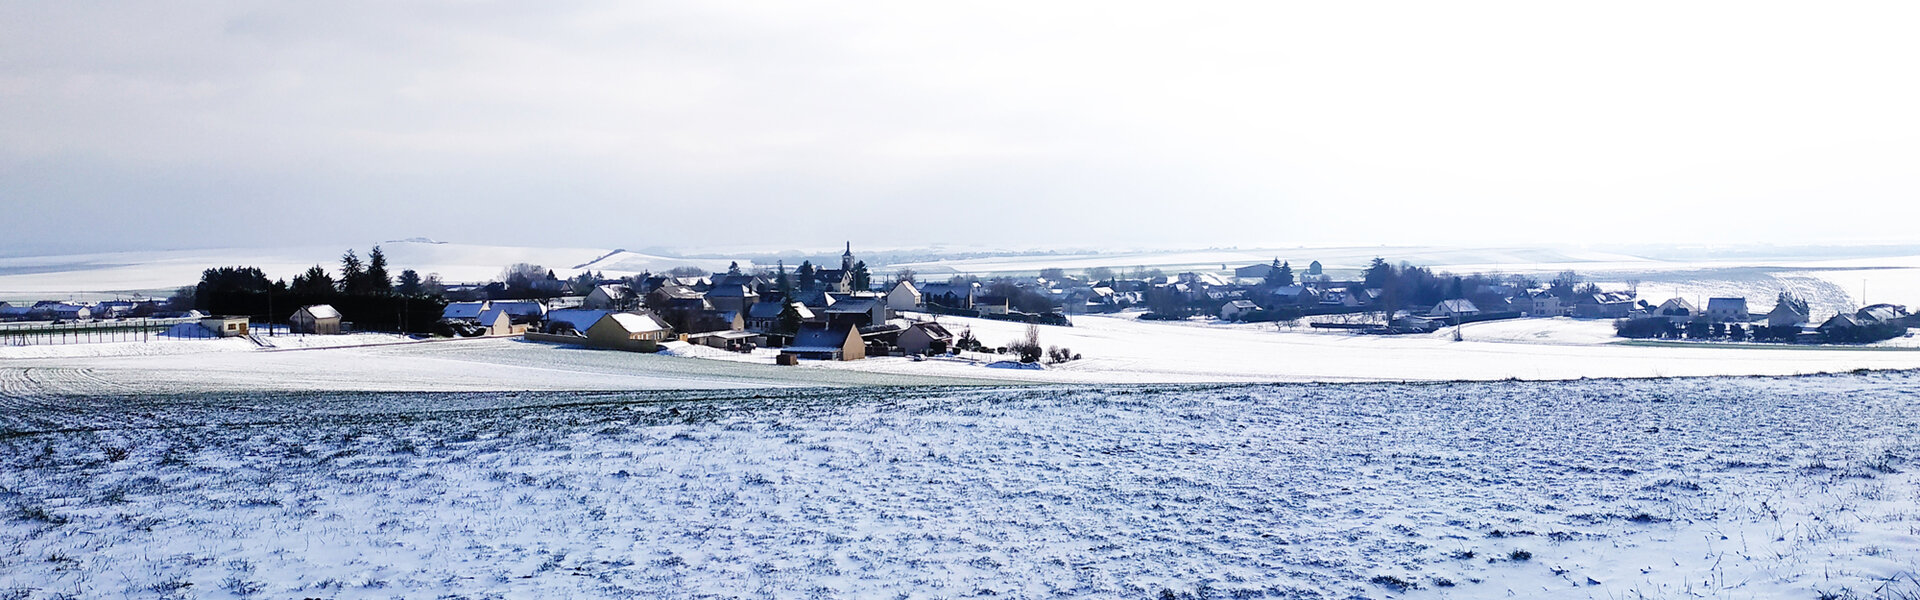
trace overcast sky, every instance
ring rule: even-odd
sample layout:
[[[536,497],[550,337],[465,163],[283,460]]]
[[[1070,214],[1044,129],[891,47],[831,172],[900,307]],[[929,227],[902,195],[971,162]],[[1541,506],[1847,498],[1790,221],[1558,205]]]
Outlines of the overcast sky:
[[[0,253],[344,243],[417,236],[476,243],[603,247],[875,244],[1291,246],[1302,244],[1910,241],[1920,208],[1920,17],[1911,3],[1278,3],[1220,4],[816,2],[112,3],[0,1]]]

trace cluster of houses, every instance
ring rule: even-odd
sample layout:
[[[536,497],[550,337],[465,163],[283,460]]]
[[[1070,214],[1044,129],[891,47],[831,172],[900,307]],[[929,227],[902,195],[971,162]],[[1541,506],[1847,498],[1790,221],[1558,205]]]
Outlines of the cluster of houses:
[[[949,350],[956,338],[939,323],[908,321],[899,312],[926,310],[925,294],[909,280],[896,283],[884,290],[854,289],[854,257],[849,244],[838,269],[816,269],[807,280],[780,283],[781,273],[720,273],[707,276],[652,275],[637,281],[603,281],[583,297],[558,302],[498,301],[453,302],[446,307],[441,321],[455,331],[485,330],[487,334],[525,333],[527,339],[633,351],[655,351],[661,342],[675,340],[735,351],[778,346],[784,361],[804,359],[852,360],[874,355],[909,355]]]
[[[39,301],[31,304],[15,304],[0,301],[0,321],[49,321],[68,322],[107,319],[166,316],[172,315],[166,302],[148,299],[116,300],[90,303],[50,300]]]
[[[1739,337],[1765,332],[1765,336],[1783,341],[1814,342],[1865,342],[1903,335],[1915,319],[1905,306],[1885,303],[1870,305],[1854,311],[1837,311],[1835,315],[1811,327],[1812,315],[1805,303],[1778,302],[1766,313],[1752,313],[1745,297],[1717,297],[1708,299],[1703,309],[1683,298],[1673,298],[1633,313],[1619,326],[1625,336],[1629,330],[1643,332],[1638,336],[1692,337],[1696,338]],[[1663,326],[1656,330],[1643,326],[1650,322]]]

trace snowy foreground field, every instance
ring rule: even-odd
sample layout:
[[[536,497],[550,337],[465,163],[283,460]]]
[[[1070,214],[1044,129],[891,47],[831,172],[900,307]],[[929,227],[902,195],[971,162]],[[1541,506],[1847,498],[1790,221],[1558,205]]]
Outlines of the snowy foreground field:
[[[629,392],[333,393],[241,392],[74,396],[20,391],[0,395],[0,598],[584,598],[593,597],[906,598],[1389,598],[1913,598],[1920,565],[1920,374],[1884,373],[1806,377],[1620,381],[1082,387],[781,389]]]

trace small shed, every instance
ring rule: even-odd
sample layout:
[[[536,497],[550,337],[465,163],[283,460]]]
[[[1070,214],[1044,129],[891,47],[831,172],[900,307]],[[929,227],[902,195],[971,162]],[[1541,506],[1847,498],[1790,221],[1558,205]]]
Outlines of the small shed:
[[[248,323],[248,317],[242,316],[215,316],[200,319],[200,325],[214,334],[218,337],[239,337],[249,335]]]
[[[288,318],[289,332],[296,333],[335,335],[342,333],[342,318],[340,313],[330,305],[326,304],[304,306],[296,311]]]

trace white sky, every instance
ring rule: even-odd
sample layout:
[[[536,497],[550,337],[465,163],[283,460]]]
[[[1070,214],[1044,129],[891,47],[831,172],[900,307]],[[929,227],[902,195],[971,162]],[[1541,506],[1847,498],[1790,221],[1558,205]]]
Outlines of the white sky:
[[[115,3],[0,1],[0,255],[52,250],[284,245],[422,236],[478,243],[620,247],[935,243],[1244,246],[1344,243],[1498,244],[1515,243],[1912,241],[1920,164],[1920,5],[1896,3],[1264,3],[1232,4],[797,2]],[[211,225],[242,217],[238,230]]]

